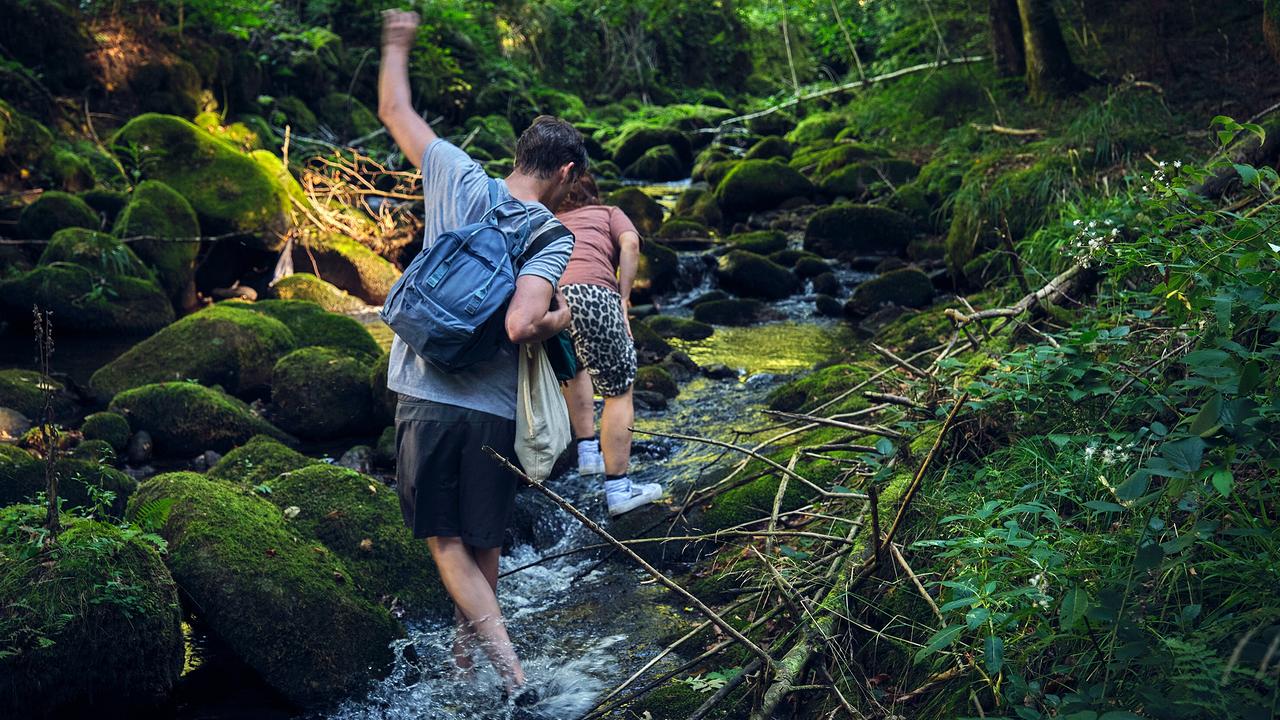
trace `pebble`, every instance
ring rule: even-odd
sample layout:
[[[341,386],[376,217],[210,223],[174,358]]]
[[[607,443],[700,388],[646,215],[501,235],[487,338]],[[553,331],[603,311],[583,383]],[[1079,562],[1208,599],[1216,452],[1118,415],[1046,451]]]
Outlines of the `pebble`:
[[[222,455],[212,450],[207,450],[192,460],[191,464],[193,469],[198,472],[205,472],[210,469],[220,461]]]
[[[153,442],[149,433],[144,430],[135,433],[130,440],[127,449],[126,456],[130,464],[135,465],[142,465],[151,459],[153,450]]]
[[[348,450],[340,457],[336,463],[339,466],[354,470],[361,473],[368,474],[372,472],[374,451],[369,445],[357,445]]]
[[[32,422],[20,412],[6,407],[0,407],[0,441],[12,441],[18,439],[32,427]]]

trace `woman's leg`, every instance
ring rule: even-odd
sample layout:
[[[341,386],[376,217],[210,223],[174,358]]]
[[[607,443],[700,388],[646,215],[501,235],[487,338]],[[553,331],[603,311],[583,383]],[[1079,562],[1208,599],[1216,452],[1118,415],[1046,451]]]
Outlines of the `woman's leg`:
[[[523,670],[507,632],[490,576],[496,585],[497,557],[501,550],[480,550],[467,546],[458,537],[430,537],[428,543],[442,581],[458,609],[467,619],[480,644],[502,677],[508,691],[525,684]]]
[[[605,398],[601,422],[601,446],[605,460],[606,474],[610,476],[627,475],[631,450],[634,413],[632,390],[629,386],[623,394]]]
[[[568,407],[571,426],[574,439],[589,439],[595,437],[593,389],[588,371],[584,367],[563,387],[562,391]]]

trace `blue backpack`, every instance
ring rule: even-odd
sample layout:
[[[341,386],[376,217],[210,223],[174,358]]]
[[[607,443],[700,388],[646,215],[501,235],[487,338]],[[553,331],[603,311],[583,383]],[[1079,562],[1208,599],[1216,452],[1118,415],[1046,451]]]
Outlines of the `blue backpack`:
[[[494,357],[508,339],[505,328],[505,310],[514,291],[519,266],[558,239],[571,234],[569,230],[557,222],[548,223],[531,243],[532,230],[529,210],[518,200],[499,201],[499,180],[491,179],[488,189],[490,208],[477,222],[441,234],[431,246],[417,255],[390,291],[379,316],[416,353],[442,370],[453,372]],[[497,215],[499,208],[514,204],[524,211],[524,219],[514,231],[499,228]]]

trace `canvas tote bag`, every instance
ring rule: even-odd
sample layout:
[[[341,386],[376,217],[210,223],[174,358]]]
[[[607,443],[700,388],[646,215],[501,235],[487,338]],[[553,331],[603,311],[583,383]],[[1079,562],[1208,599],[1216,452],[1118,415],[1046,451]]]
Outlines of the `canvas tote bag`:
[[[518,373],[515,452],[526,474],[534,481],[541,482],[548,478],[558,457],[569,445],[571,438],[568,410],[552,367],[542,343],[532,343],[519,346],[520,360]]]

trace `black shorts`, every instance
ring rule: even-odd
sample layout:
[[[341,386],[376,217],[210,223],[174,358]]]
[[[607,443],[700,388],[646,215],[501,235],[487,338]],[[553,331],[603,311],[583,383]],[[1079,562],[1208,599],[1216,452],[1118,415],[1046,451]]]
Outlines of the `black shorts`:
[[[514,505],[516,477],[487,454],[482,448],[487,445],[514,461],[515,421],[467,408],[401,396],[396,413],[397,459],[397,487],[404,520],[416,538],[435,537],[458,537],[468,545],[481,548],[501,547]]]

